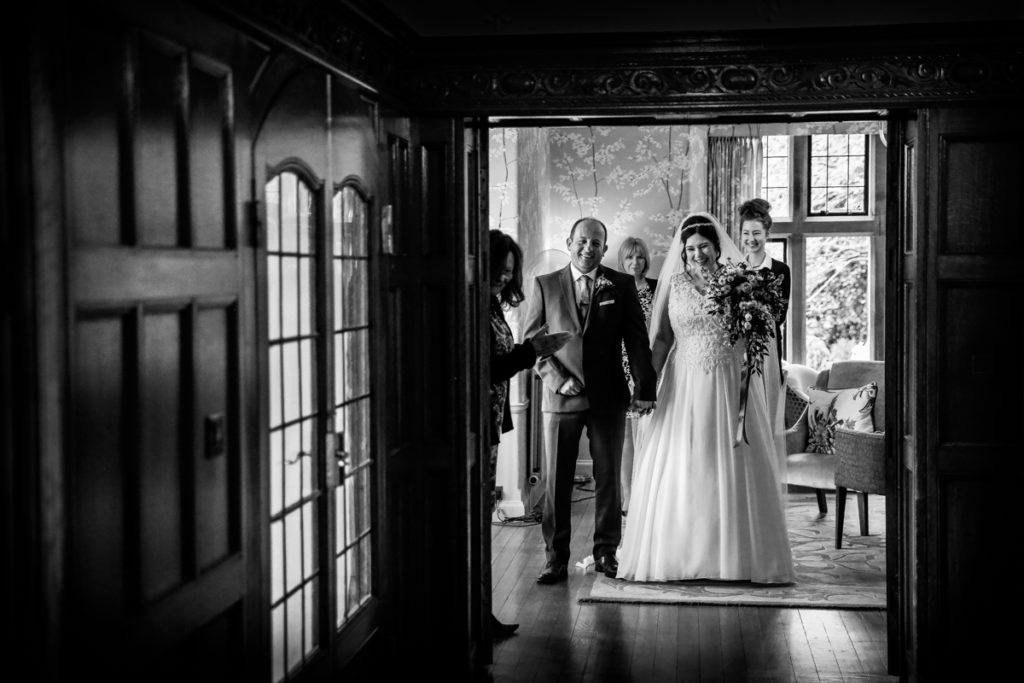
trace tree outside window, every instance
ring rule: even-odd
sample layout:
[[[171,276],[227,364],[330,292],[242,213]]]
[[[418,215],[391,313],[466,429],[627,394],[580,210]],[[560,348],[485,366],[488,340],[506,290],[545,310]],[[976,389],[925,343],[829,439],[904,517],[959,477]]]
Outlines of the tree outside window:
[[[806,364],[821,369],[836,361],[869,358],[869,291],[870,235],[848,236],[809,236],[806,240],[805,338]]]

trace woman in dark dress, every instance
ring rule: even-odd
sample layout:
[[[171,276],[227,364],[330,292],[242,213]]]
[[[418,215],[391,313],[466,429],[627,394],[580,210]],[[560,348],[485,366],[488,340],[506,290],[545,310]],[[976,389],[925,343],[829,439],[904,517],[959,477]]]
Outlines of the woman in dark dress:
[[[645,322],[649,327],[654,292],[658,280],[646,277],[650,264],[649,250],[643,240],[629,236],[622,243],[618,252],[618,264],[621,271],[634,277],[635,283]],[[622,509],[623,515],[627,514],[632,487],[632,473],[634,462],[634,446],[638,413],[630,410],[627,414],[621,464],[620,477],[622,492]],[[623,369],[631,393],[634,387],[625,347],[623,344],[622,357]]]
[[[518,306],[523,300],[522,251],[512,237],[499,230],[491,230],[489,234],[490,242],[491,301],[490,306],[490,406],[491,428],[489,476],[492,508],[494,504],[495,476],[500,436],[513,428],[509,396],[509,379],[518,372],[532,367],[538,358],[552,354],[561,348],[570,338],[570,333],[540,334],[517,345],[505,318],[504,309]],[[519,624],[502,624],[492,614],[492,632],[495,637],[504,637],[512,634]]]

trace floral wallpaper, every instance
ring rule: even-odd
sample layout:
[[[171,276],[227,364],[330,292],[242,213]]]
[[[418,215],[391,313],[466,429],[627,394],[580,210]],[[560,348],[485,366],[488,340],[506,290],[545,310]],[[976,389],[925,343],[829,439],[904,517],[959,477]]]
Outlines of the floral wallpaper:
[[[645,240],[652,254],[651,275],[655,277],[675,227],[686,213],[706,208],[707,126],[587,126],[539,129],[493,129],[490,138],[490,227],[503,229],[513,235],[524,249],[528,275],[533,265],[551,270],[568,262],[565,242],[572,224],[582,216],[596,216],[609,228],[609,249],[603,264],[617,269],[617,250],[623,239],[632,236]],[[564,252],[563,262],[559,262],[558,251]]]

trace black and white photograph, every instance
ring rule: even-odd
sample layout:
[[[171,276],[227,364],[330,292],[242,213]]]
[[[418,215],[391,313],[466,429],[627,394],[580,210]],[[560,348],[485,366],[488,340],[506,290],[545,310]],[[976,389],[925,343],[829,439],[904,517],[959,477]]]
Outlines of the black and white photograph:
[[[1023,592],[1013,487],[1022,477],[1024,278],[1016,257],[1024,232],[1024,5],[1018,0],[724,0],[720,2],[475,0],[42,0],[6,9],[0,66],[0,576],[9,682],[295,683],[411,680],[486,683],[864,682],[993,681],[1013,678]]]

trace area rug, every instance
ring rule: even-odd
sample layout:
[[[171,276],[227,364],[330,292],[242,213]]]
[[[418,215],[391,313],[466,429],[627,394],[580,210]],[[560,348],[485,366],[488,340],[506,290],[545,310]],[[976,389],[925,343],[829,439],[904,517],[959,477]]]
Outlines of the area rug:
[[[869,536],[860,537],[857,504],[854,494],[848,495],[843,549],[834,548],[835,518],[834,497],[829,495],[829,513],[819,514],[814,493],[789,493],[787,519],[796,572],[796,582],[790,585],[774,586],[744,582],[706,581],[630,582],[588,572],[588,580],[581,586],[578,602],[615,602],[782,606],[852,609],[886,609],[885,537],[885,497],[869,496]]]

